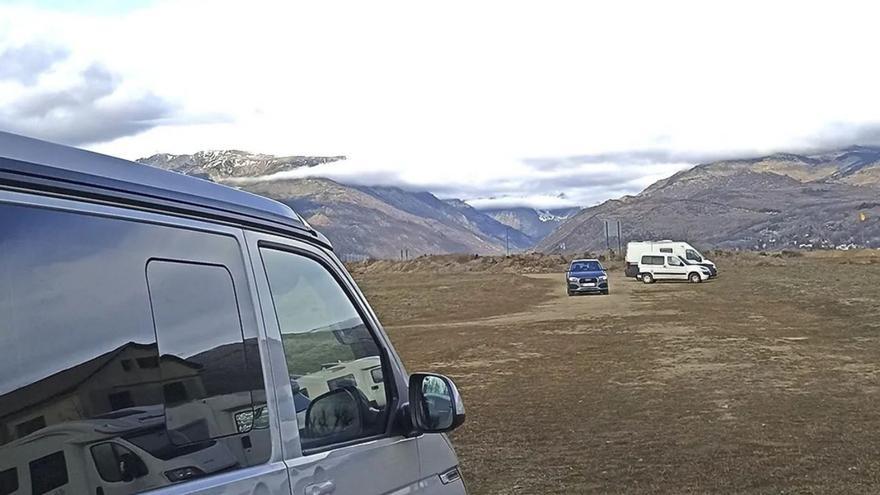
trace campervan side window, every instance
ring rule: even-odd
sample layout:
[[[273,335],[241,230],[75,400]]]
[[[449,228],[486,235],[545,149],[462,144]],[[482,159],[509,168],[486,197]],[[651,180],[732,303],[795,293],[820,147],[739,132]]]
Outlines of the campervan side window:
[[[659,252],[664,253],[669,253],[669,254],[673,253],[673,249],[671,248],[661,248],[660,247]]]
[[[63,451],[59,451],[49,455],[30,462],[29,465],[32,495],[41,495],[62,486],[68,484],[68,474],[65,457]]]
[[[174,261],[154,260],[146,268],[160,357],[160,370],[165,403],[167,430],[181,434],[171,436],[172,441],[177,445],[200,442],[239,433],[233,421],[221,421],[231,411],[253,410],[252,387],[239,375],[248,368],[235,288],[229,271],[223,266]],[[207,418],[206,422],[198,427],[193,427],[194,418]]]
[[[13,493],[53,493],[60,485],[67,494],[94,494],[103,485],[97,472],[87,476],[68,476],[69,469],[93,466],[89,446],[111,441],[129,448],[157,473],[180,468],[182,462],[197,469],[174,474],[177,481],[265,463],[271,454],[271,434],[265,427],[221,439],[184,445],[187,435],[215,434],[237,428],[232,415],[256,402],[266,405],[265,386],[257,343],[257,317],[248,288],[246,266],[241,246],[234,236],[85,213],[0,203],[0,312],[3,329],[0,340],[6,359],[0,361],[0,457],[31,462],[33,488],[25,467],[0,473],[0,495],[10,492],[17,474],[20,486]],[[185,297],[180,304],[193,303],[206,314],[196,315],[167,303],[159,308],[160,329],[175,328],[182,332],[177,340],[164,338],[160,360],[146,269],[151,260],[183,259],[202,261],[193,281],[181,280],[180,290],[167,290],[164,297]],[[165,392],[173,402],[189,404],[187,397],[197,396],[206,400],[178,430],[165,428]],[[143,486],[121,482],[112,492],[117,495],[138,492]],[[204,304],[207,297],[217,297],[226,309]],[[166,270],[168,279],[190,273],[186,270]],[[215,321],[218,325],[206,339],[200,332]],[[192,285],[199,284],[201,295],[188,299]],[[223,410],[222,403],[247,405],[243,408]],[[224,347],[222,342],[234,333],[234,346]],[[163,476],[154,487],[172,483]],[[181,381],[183,388],[162,386]],[[150,450],[139,447],[137,442],[148,443]],[[72,443],[85,447],[65,450]],[[193,337],[189,345],[183,333]]]
[[[343,422],[324,413],[312,415],[310,407],[305,424],[300,425],[302,446],[305,451],[327,447],[333,444],[378,436],[386,431],[391,389],[374,381],[375,377],[364,370],[382,366],[384,360],[378,344],[355,306],[337,279],[321,262],[303,255],[262,247],[261,252],[280,330],[289,373],[296,386],[295,401],[316,403],[336,395],[347,395],[364,410],[375,410],[377,414],[373,414],[355,429],[347,429]]]
[[[685,252],[685,256],[687,260],[693,261],[702,262],[702,258],[697,252],[692,249],[687,249]]]
[[[654,256],[646,255],[642,257],[642,264],[647,265],[657,265],[661,266],[664,265],[664,256]]]

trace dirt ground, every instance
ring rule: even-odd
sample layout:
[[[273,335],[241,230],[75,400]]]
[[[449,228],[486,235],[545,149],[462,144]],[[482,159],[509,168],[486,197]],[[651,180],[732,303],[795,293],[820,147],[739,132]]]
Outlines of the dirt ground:
[[[470,491],[475,494],[666,493],[878,493],[880,483],[880,257],[832,254],[825,256],[735,256],[718,258],[720,277],[702,284],[674,283],[643,284],[623,278],[619,269],[611,273],[612,293],[608,296],[566,296],[563,274],[373,272],[356,275],[410,371],[427,370],[449,374],[461,388],[469,415],[466,424],[452,435]]]

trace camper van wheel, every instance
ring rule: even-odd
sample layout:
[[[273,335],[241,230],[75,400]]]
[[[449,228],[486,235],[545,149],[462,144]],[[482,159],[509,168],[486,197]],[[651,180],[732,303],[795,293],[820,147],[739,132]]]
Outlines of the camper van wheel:
[[[635,276],[636,280],[641,281],[642,281],[642,275],[640,274],[638,274]]]
[[[689,281],[692,283],[700,283],[702,280],[699,274],[695,272],[694,272],[689,275]]]
[[[646,273],[641,275],[641,279],[643,283],[647,284],[651,284],[654,280],[652,275],[648,273]]]

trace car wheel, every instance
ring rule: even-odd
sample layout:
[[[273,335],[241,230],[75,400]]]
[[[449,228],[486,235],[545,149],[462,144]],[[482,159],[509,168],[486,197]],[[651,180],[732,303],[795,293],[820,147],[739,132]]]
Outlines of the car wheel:
[[[635,276],[636,280],[641,281],[642,281],[642,275],[640,274],[638,274]]]
[[[651,284],[654,280],[652,275],[648,273],[646,273],[641,275],[641,279],[643,283],[647,284]]]
[[[689,281],[692,283],[698,283],[702,282],[702,279],[698,273],[694,272],[692,272],[689,276]]]

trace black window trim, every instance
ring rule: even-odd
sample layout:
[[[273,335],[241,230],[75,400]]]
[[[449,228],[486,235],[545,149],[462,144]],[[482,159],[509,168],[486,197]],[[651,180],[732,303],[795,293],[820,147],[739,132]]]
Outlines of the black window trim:
[[[302,256],[318,263],[331,275],[354,308],[370,335],[376,343],[380,354],[386,393],[386,404],[387,410],[386,427],[384,432],[347,441],[329,444],[318,447],[306,449],[300,444],[302,455],[306,456],[370,442],[385,438],[393,438],[402,434],[394,431],[394,427],[401,402],[398,391],[398,385],[395,380],[396,376],[391,364],[393,361],[384,340],[378,335],[378,329],[355,295],[339,272],[339,268],[330,263],[321,256],[306,249],[298,247],[260,239],[257,243],[257,250],[267,286],[270,291],[269,297],[278,330],[282,331],[275,306],[275,301],[271,293],[271,285],[268,279],[268,273],[262,253],[263,248]],[[388,376],[392,377],[390,387]],[[284,367],[288,366],[285,360]]]

